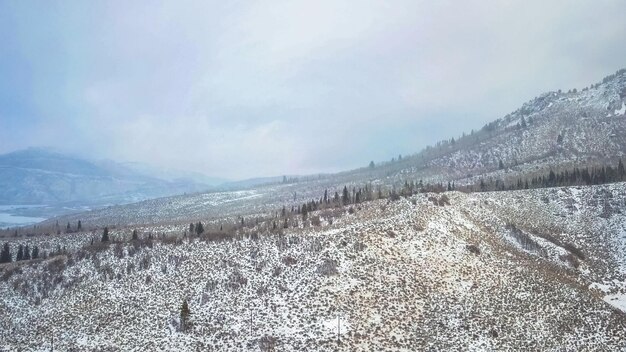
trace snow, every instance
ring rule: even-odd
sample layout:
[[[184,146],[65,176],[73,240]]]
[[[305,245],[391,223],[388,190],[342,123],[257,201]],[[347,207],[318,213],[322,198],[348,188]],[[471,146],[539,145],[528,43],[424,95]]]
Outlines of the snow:
[[[626,215],[615,213],[610,220],[592,215],[602,206],[588,201],[611,190],[614,203],[626,200],[626,184],[602,186],[472,194],[447,192],[451,205],[437,206],[427,198],[441,195],[423,194],[389,203],[385,200],[362,203],[353,215],[343,211],[325,214],[334,224],[285,230],[280,236],[252,227],[241,230],[241,238],[222,242],[208,242],[186,237],[176,245],[157,242],[130,255],[131,244],[123,245],[124,257],[119,259],[112,248],[84,260],[73,255],[73,263],[61,272],[62,282],[46,290],[44,275],[53,259],[22,267],[26,287],[19,273],[0,283],[0,306],[7,307],[7,314],[0,317],[0,341],[34,351],[54,336],[59,350],[104,348],[119,349],[130,346],[154,350],[216,349],[226,351],[247,350],[265,336],[276,337],[280,350],[414,350],[419,347],[450,351],[461,346],[476,350],[501,350],[527,348],[614,349],[626,340],[624,317],[607,315],[612,306],[623,302],[618,289],[623,281],[619,275],[618,252],[607,252],[603,241],[586,237],[583,225],[593,231],[601,224],[607,237],[621,234],[622,228],[606,224],[622,221]],[[542,238],[534,225],[553,229],[553,237],[582,247],[587,257],[576,270],[559,259],[566,249]],[[527,252],[502,236],[505,224],[511,222],[531,236],[551,255],[540,256]],[[28,239],[46,249],[61,244],[74,254],[98,232],[32,238]],[[188,299],[196,327],[189,333],[176,332],[174,325],[183,296]],[[188,223],[173,225],[148,225],[138,228],[140,235],[181,236]],[[338,273],[326,276],[316,271],[326,258],[338,262]],[[129,238],[133,227],[112,229],[112,238]],[[336,347],[337,311],[341,312],[341,348]],[[557,321],[573,321],[574,329],[568,332],[562,330]],[[571,212],[566,206],[568,196],[576,200],[578,210]],[[232,286],[235,271],[247,281],[242,285]],[[467,250],[469,244],[479,247],[479,255]],[[296,261],[286,266],[282,259],[288,256]],[[257,241],[245,236],[259,231]],[[147,258],[151,258],[148,268],[140,264]],[[580,280],[599,284],[571,284]],[[548,205],[541,200],[546,196],[551,200]],[[280,274],[274,274],[276,266],[282,268]],[[10,244],[14,248],[21,239]]]
[[[611,294],[607,295],[603,298],[605,302],[616,308],[621,310],[622,312],[626,313],[626,293],[621,293],[617,294]]]

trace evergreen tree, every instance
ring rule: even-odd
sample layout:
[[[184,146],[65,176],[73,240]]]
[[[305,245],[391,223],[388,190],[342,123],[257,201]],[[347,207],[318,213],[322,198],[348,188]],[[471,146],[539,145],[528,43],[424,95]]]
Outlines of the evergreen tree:
[[[0,263],[8,263],[12,261],[12,256],[11,256],[9,243],[5,243],[2,250],[0,254]]]
[[[69,222],[68,222],[66,227],[66,231],[67,233],[71,232],[71,227]]]
[[[109,232],[108,227],[105,227],[103,230],[103,234],[101,240],[101,242],[109,242]]]
[[[618,165],[617,173],[618,173],[619,180],[624,180],[626,177],[626,171],[621,159],[620,158]]]
[[[557,143],[560,144],[563,142],[563,137],[560,133],[557,138]]]
[[[189,228],[189,233],[194,233],[195,230],[194,225],[193,223],[190,223]]]
[[[372,161],[370,161],[369,166],[370,170],[371,169],[375,168],[375,163]]]
[[[350,196],[348,190],[346,186],[344,186],[343,192],[342,201],[344,205],[350,203]]]
[[[191,313],[186,299],[184,299],[181,307],[180,314],[180,330],[183,332],[187,331],[190,326],[190,319]]]
[[[132,233],[132,240],[134,241],[138,240],[138,234],[136,229],[134,229]]]
[[[24,249],[22,244],[20,244],[18,248],[17,256],[16,257],[16,261],[20,261],[24,259]]]
[[[527,126],[526,120],[525,120],[524,116],[522,116],[521,123],[521,127],[525,129]]]
[[[303,204],[301,214],[302,212],[302,218],[304,222],[307,218],[308,212],[307,208],[307,204]]]
[[[80,219],[77,224],[77,230],[80,231],[82,230],[82,224]]]
[[[23,260],[30,260],[31,258],[30,248],[29,248],[28,244],[24,247]]]
[[[32,256],[31,254],[32,259],[38,259],[39,255],[39,250],[37,246],[34,246],[33,250],[32,251]]]
[[[200,222],[198,222],[195,227],[196,234],[200,235],[201,234],[204,232],[203,224]]]
[[[502,161],[503,160],[499,160],[499,169],[504,169],[504,165]]]

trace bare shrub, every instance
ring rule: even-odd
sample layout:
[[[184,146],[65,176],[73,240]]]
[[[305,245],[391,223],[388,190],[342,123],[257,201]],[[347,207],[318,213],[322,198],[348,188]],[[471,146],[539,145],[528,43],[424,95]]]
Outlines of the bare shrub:
[[[66,258],[61,256],[58,257],[55,257],[47,262],[47,264],[44,269],[45,271],[51,275],[57,275],[62,274],[66,267]]]
[[[125,256],[125,252],[123,247],[121,243],[116,243],[118,244],[115,244],[113,252],[116,258],[121,259],[123,259]]]
[[[363,243],[359,241],[356,241],[354,244],[354,250],[358,252],[362,251],[368,247]]]
[[[234,290],[244,286],[246,285],[248,280],[243,275],[239,270],[234,270],[230,275],[228,279],[228,287],[229,287]]]
[[[466,249],[471,253],[475,254],[476,255],[480,255],[481,253],[480,249],[475,245],[473,244],[469,244],[471,245],[466,245]]]
[[[323,263],[319,266],[318,267],[316,271],[317,273],[325,276],[329,276],[338,274],[338,270],[337,269],[338,264],[337,261],[329,259],[324,259]]]
[[[279,265],[278,265],[274,267],[272,274],[275,278],[276,277],[280,276],[283,271],[283,267]]]
[[[294,265],[297,263],[297,260],[291,256],[286,256],[282,258],[282,261],[284,264],[289,266]]]
[[[578,268],[580,266],[580,262],[579,261],[575,255],[571,253],[566,254],[568,255],[563,255],[559,256],[559,260],[560,259],[564,262],[565,262],[569,265],[574,268]]]
[[[269,335],[268,335],[261,337],[258,341],[258,345],[261,351],[269,352],[274,351],[277,344],[277,338],[274,337]]]
[[[0,279],[5,282],[9,280],[13,275],[20,274],[22,273],[22,270],[20,266],[13,264],[5,266],[3,273]]]
[[[321,219],[319,215],[315,215],[317,216],[313,216],[310,221],[311,221],[311,225],[317,227],[321,225]]]
[[[439,200],[439,205],[441,206],[450,205],[450,201],[448,196],[446,194],[442,194]]]

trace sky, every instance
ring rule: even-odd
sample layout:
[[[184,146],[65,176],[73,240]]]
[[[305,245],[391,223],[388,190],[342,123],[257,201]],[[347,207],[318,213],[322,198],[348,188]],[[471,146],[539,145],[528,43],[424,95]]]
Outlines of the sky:
[[[290,174],[308,174],[346,170],[416,152],[442,139],[458,136],[517,109],[522,103],[546,91],[585,87],[626,66],[626,22],[623,17],[625,1],[530,0],[522,1],[371,1],[367,0],[265,1],[60,1],[0,0],[0,153],[31,147],[46,147],[91,158],[141,162],[163,168],[188,170],[231,179]]]

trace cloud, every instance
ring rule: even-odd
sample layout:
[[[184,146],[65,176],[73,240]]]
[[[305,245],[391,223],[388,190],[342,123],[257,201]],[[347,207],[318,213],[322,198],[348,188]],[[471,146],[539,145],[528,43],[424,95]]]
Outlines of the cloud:
[[[0,4],[0,45],[6,53],[0,59],[0,101],[0,153],[32,145],[46,145],[99,157],[149,162],[158,166],[182,168],[233,178],[340,170],[417,151],[426,145],[480,126],[517,108],[523,102],[547,90],[583,87],[624,66],[626,25],[620,15],[621,1],[584,2],[498,1],[281,1],[211,2],[195,1],[39,3],[25,1]]]

